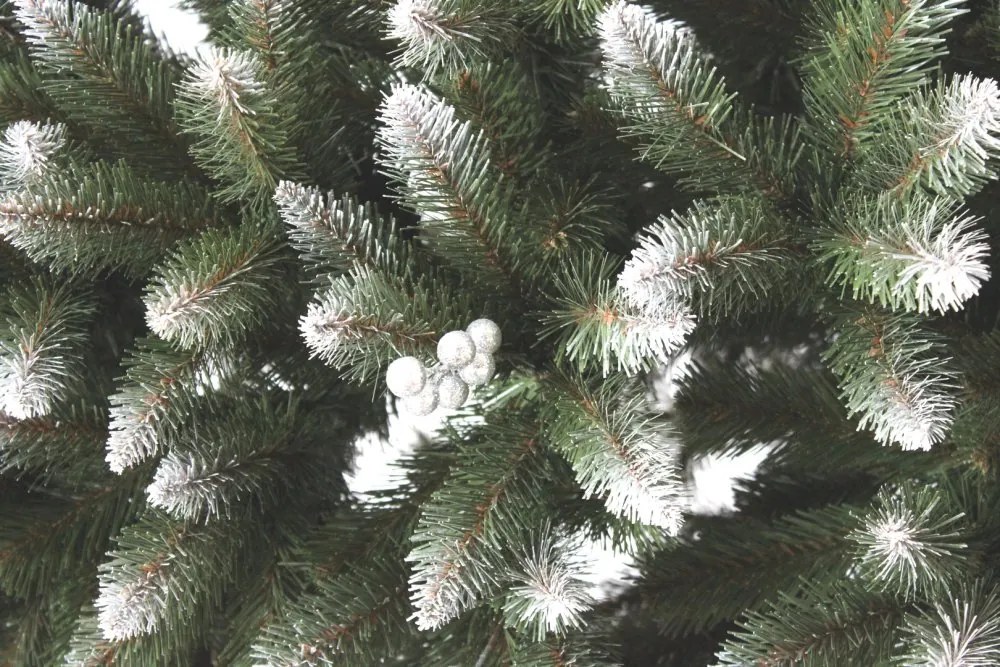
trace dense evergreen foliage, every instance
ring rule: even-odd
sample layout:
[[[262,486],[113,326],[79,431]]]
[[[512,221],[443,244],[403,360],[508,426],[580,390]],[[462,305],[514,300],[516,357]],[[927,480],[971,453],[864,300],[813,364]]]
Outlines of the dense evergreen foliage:
[[[185,0],[210,28],[209,43],[196,57],[174,52],[154,36],[127,0],[0,0],[0,665],[384,665],[471,666],[913,665],[971,667],[1000,664],[1000,290],[996,288],[1000,226],[1000,4],[973,0],[445,0]],[[386,392],[386,367],[405,355],[433,365],[441,337],[485,317],[502,330],[493,376],[400,463],[381,491],[358,493],[349,483],[361,439],[384,436],[402,404]],[[692,503],[691,467],[706,458],[763,448],[769,452],[754,479],[739,483],[732,511],[706,515]],[[638,568],[626,586],[594,593],[586,543],[608,543]]]

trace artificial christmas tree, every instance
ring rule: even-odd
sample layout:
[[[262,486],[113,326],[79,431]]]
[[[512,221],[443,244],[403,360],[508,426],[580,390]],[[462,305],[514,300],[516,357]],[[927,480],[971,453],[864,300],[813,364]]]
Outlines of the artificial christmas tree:
[[[570,0],[188,0],[210,28],[211,46],[188,58],[154,38],[127,1],[11,0],[0,2],[0,222],[4,316],[0,344],[0,658],[10,665],[904,665],[1000,665],[1000,491],[1000,295],[994,286],[1000,141],[1000,5],[960,0],[713,0]],[[400,462],[382,490],[359,493],[348,481],[361,438],[383,436],[393,413],[438,414],[441,426]],[[753,479],[739,483],[732,512],[698,513],[687,472],[701,459],[764,447],[768,454]],[[633,559],[638,571],[625,587],[594,592],[585,545],[597,539]]]

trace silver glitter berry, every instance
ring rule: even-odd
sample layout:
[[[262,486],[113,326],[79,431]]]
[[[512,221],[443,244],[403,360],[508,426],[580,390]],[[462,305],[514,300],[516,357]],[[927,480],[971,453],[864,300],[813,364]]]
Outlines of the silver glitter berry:
[[[472,339],[478,352],[490,354],[495,353],[500,347],[502,340],[502,335],[500,329],[496,323],[489,319],[483,318],[476,320],[469,324],[466,331]]]
[[[449,373],[443,376],[438,386],[438,405],[443,408],[450,409],[456,409],[462,406],[466,401],[469,395],[469,388],[467,384],[460,379],[457,375]]]
[[[492,378],[495,373],[496,367],[492,355],[485,353],[477,353],[471,362],[459,371],[459,375],[462,380],[471,387],[477,387],[487,384]]]
[[[426,383],[426,369],[420,360],[411,356],[395,359],[389,366],[386,372],[386,384],[388,388],[395,396],[402,398],[418,395]]]
[[[476,348],[473,340],[468,333],[461,331],[452,331],[444,335],[440,340],[437,347],[437,355],[439,360],[444,366],[455,369],[461,368],[471,362],[476,352]]]

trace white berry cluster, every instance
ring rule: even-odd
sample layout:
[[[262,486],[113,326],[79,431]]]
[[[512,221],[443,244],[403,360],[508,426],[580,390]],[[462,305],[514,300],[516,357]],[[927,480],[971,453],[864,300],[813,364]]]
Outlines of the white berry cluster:
[[[495,372],[495,363],[493,355],[501,345],[501,331],[494,321],[484,318],[473,321],[464,331],[452,331],[442,336],[437,347],[438,365],[427,369],[420,359],[410,356],[402,357],[392,362],[387,369],[386,382],[389,390],[400,399],[404,411],[416,416],[426,416],[438,408],[455,409],[461,407],[468,399],[470,388],[488,384]]]

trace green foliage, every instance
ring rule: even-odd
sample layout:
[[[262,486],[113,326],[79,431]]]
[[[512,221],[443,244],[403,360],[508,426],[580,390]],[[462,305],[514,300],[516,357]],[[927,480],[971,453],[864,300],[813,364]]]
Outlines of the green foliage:
[[[451,293],[431,274],[415,279],[405,276],[397,276],[370,268],[356,265],[349,273],[333,280],[327,288],[320,292],[300,321],[300,327],[306,343],[314,355],[340,371],[347,380],[359,383],[368,383],[396,357],[408,355],[430,359],[436,347],[438,338],[445,332],[461,328],[463,324],[460,313],[468,313],[463,307],[469,301]]]
[[[818,4],[813,14],[806,13],[809,25],[808,50],[801,59],[805,84],[803,96],[811,121],[809,125],[819,145],[829,154],[841,160],[851,160],[868,150],[884,151],[884,123],[893,113],[897,104],[929,79],[935,60],[945,53],[944,39],[955,19],[966,11],[963,0],[865,0],[859,1],[832,0]]]
[[[232,577],[233,566],[231,554],[239,553],[244,546],[238,526],[222,526],[218,523],[196,526],[172,521],[155,512],[147,512],[140,521],[125,528],[116,540],[117,546],[100,570],[100,592],[97,601],[98,623],[105,637],[115,642],[151,634],[162,628],[170,634],[198,633],[201,629],[188,623],[202,605],[218,604],[224,586]],[[195,567],[199,573],[197,577],[190,576]]]
[[[245,224],[233,230],[210,230],[177,248],[149,284],[145,300],[147,321],[151,330],[162,338],[185,348],[229,347],[243,340],[252,329],[262,323],[268,310],[274,308],[278,301],[278,289],[286,273],[282,271],[279,241],[267,229],[251,224]]]
[[[257,206],[269,198],[280,179],[296,177],[301,168],[294,149],[289,142],[291,118],[279,115],[276,92],[265,84],[259,56],[251,52],[232,49],[212,49],[191,66],[179,85],[175,106],[178,122],[183,132],[193,138],[191,152],[200,167],[224,186],[213,192],[221,202],[246,201]]]
[[[911,612],[904,620],[902,643],[906,650],[896,659],[899,664],[921,666],[960,661],[971,667],[985,666],[995,663],[1000,657],[1000,625],[998,613],[1000,602],[997,591],[978,580],[957,589],[957,596],[949,596],[922,609]]]
[[[475,0],[403,0],[390,8],[387,17],[389,25],[388,36],[399,41],[402,47],[395,63],[402,67],[416,67],[428,73],[444,70],[452,72],[466,66],[469,60],[499,55],[512,46],[511,41],[514,36],[511,18],[516,5],[484,4]]]
[[[452,434],[459,441],[456,465],[448,478],[424,505],[419,522],[411,538],[414,545],[406,560],[412,563],[410,590],[418,629],[433,631],[475,605],[478,599],[499,594],[510,575],[510,553],[526,546],[525,532],[539,525],[531,519],[544,515],[543,481],[550,476],[537,425],[529,414],[515,414],[473,432]]]
[[[701,192],[726,192],[750,189],[775,197],[788,196],[787,183],[777,174],[790,172],[796,158],[795,140],[786,134],[773,137],[773,143],[780,144],[779,153],[787,153],[791,163],[781,164],[782,172],[773,171],[764,146],[756,146],[747,141],[755,134],[754,124],[759,123],[739,108],[720,75],[702,51],[691,32],[671,21],[658,22],[640,7],[618,0],[599,18],[605,69],[611,81],[610,90],[615,107],[624,117],[623,135],[637,139],[641,158],[667,173],[681,175],[684,185]]]
[[[95,310],[89,299],[67,285],[56,287],[37,281],[33,284],[15,287],[6,295],[4,313],[7,325],[0,330],[0,403],[6,415],[19,419],[46,416],[74,389],[82,369],[82,357],[87,342],[86,327]]]
[[[412,86],[400,86],[387,98],[382,111],[386,124],[379,132],[379,141],[385,153],[387,172],[398,182],[404,202],[420,214],[421,239],[455,267],[503,286],[517,280],[515,262],[517,241],[507,228],[513,205],[508,186],[491,165],[489,140],[469,123],[456,122],[452,107],[429,93]]]
[[[130,276],[143,276],[172,244],[203,229],[220,224],[220,216],[202,189],[188,182],[167,183],[143,179],[123,162],[111,164],[99,162],[85,166],[73,167],[63,172],[47,174],[26,188],[7,195],[0,203],[0,230],[8,242],[37,262],[44,262],[54,270],[64,270],[89,276],[108,270],[118,270]]]
[[[56,406],[50,415],[18,420],[5,414],[0,422],[0,471],[30,477],[41,482],[57,480],[62,483],[87,484],[104,469],[104,447],[107,436],[107,417],[104,410],[98,407],[70,403],[64,406]],[[73,452],[73,458],[68,460],[67,452]]]
[[[954,372],[949,368],[943,355],[943,341],[931,331],[923,330],[915,319],[904,315],[890,316],[874,312],[858,312],[840,317],[837,337],[825,353],[830,369],[839,376],[842,395],[850,415],[860,415],[859,428],[871,427],[877,440],[885,444],[898,444],[906,450],[929,449],[944,438],[951,423],[956,404]]]
[[[172,119],[171,104],[179,74],[174,64],[158,55],[148,36],[137,33],[134,25],[130,25],[112,12],[97,10],[69,0],[18,0],[16,16],[24,25],[34,62],[43,78],[41,88],[63,114],[117,147],[114,154],[155,173],[181,173],[189,169],[185,143],[179,140]]]
[[[543,336],[557,337],[555,359],[558,364],[564,360],[582,373],[598,365],[606,376],[614,366],[616,370],[630,372],[651,368],[655,361],[664,361],[683,344],[685,337],[693,327],[691,312],[682,304],[673,302],[665,313],[649,313],[620,298],[612,280],[619,264],[613,257],[586,255],[580,260],[568,262],[554,275],[553,307],[540,318],[544,325]]]
[[[985,234],[974,226],[974,219],[961,214],[955,205],[941,199],[918,197],[902,200],[883,194],[873,201],[867,198],[845,208],[833,234],[816,244],[822,259],[833,265],[827,282],[847,292],[850,288],[852,298],[878,304],[885,308],[920,312],[958,310],[964,301],[976,293],[990,274],[985,261],[988,251]]]
[[[777,293],[788,284],[788,277],[797,267],[799,257],[779,215],[765,202],[753,197],[737,196],[711,202],[701,201],[685,214],[674,213],[672,218],[661,217],[658,222],[645,228],[643,236],[619,277],[619,285],[628,299],[636,304],[658,304],[679,298],[692,304],[692,308],[701,318],[714,319],[737,316],[776,299]]]
[[[899,197],[913,191],[925,191],[946,198],[961,200],[980,191],[997,173],[989,161],[997,157],[1000,146],[996,136],[1000,128],[997,114],[1000,109],[1000,92],[995,81],[967,75],[954,77],[948,82],[943,80],[916,90],[899,104],[891,121],[882,129],[883,141],[877,150],[870,150],[858,172],[857,180],[869,188],[889,191]]]
[[[297,480],[297,493],[305,495],[312,489],[324,488],[326,493],[335,494],[344,485],[335,478],[343,467],[342,451],[316,443],[317,433],[310,433],[302,412],[293,405],[274,406],[274,399],[253,400],[249,397],[240,397],[228,405],[222,400],[199,406],[199,413],[203,414],[227,408],[224,419],[212,421],[200,428],[184,430],[185,435],[160,462],[147,490],[150,505],[161,509],[174,518],[191,522],[230,521],[264,513],[282,499],[282,479],[293,478]],[[322,423],[327,438],[334,431],[335,423]]]
[[[236,365],[224,356],[204,351],[177,351],[158,339],[146,339],[138,341],[123,363],[127,370],[120,382],[118,391],[109,399],[111,404],[107,460],[112,470],[119,472],[161,452],[164,438],[185,421],[188,414],[204,395],[237,375]]]
[[[428,667],[973,664],[998,663],[997,550],[1000,531],[1000,342],[994,252],[1000,125],[997,4],[944,0],[714,0],[520,0],[184,0],[211,28],[197,57],[176,54],[152,37],[127,0],[0,0],[0,484],[0,663],[7,665],[424,665]],[[382,441],[399,442],[409,416],[382,392],[385,368],[404,354],[435,368],[438,340],[487,316],[504,331],[493,378],[456,412],[432,415],[410,452],[371,485],[364,482]],[[703,481],[718,458],[750,452],[764,461],[732,487],[732,503],[709,510]],[[600,540],[637,566],[593,598],[589,541]]]
[[[373,267],[397,274],[406,264],[405,245],[400,242],[397,229],[391,218],[385,221],[371,204],[360,204],[351,196],[336,197],[334,193],[323,196],[318,189],[285,181],[280,184],[274,196],[287,227],[291,246],[298,251],[303,261],[320,274],[345,274],[356,265]]]
[[[831,667],[846,664],[882,665],[890,654],[894,640],[894,628],[903,614],[899,606],[882,594],[870,592],[855,584],[842,583],[831,586],[802,584],[803,591],[797,595],[783,594],[763,611],[751,612],[718,655],[722,665],[747,665]]]
[[[966,545],[959,542],[962,514],[953,515],[947,506],[950,499],[935,488],[921,489],[905,485],[895,489],[884,489],[851,538],[859,544],[859,559],[868,577],[883,587],[903,596],[911,595],[920,590],[930,589],[931,594],[958,580],[961,572],[967,568],[965,549]]]
[[[693,522],[691,535],[641,559],[642,579],[638,584],[638,591],[646,603],[652,605],[662,631],[671,637],[700,632],[759,607],[777,591],[798,589],[800,576],[805,579],[827,576],[842,562],[850,546],[847,536],[854,526],[849,507],[832,506],[786,514],[772,521],[748,518],[737,521],[706,517]]]
[[[581,377],[563,376],[553,380],[547,436],[570,462],[585,496],[603,498],[609,512],[635,522],[661,527],[669,534],[678,533],[686,500],[677,465],[678,451],[665,428],[643,414],[644,397],[620,376],[606,378],[598,389]]]

